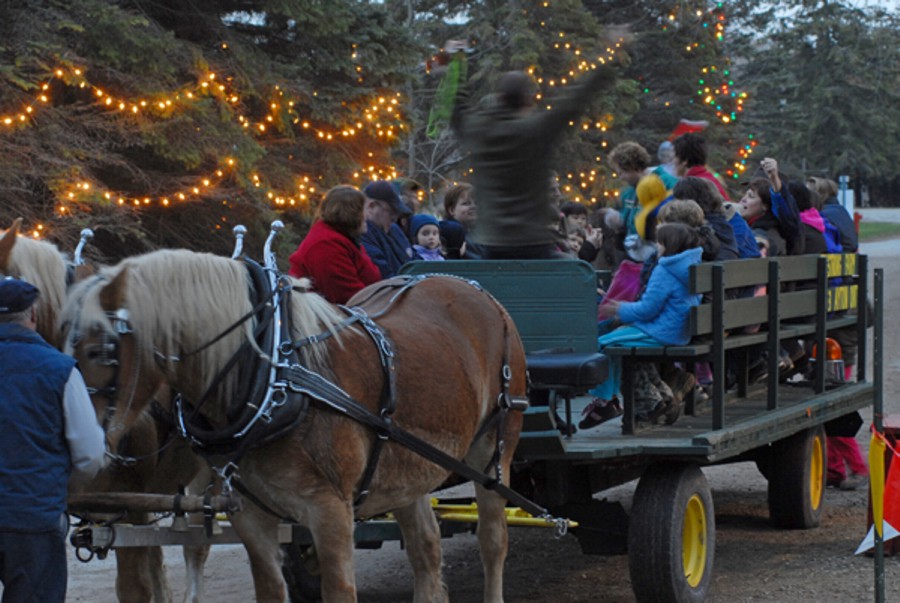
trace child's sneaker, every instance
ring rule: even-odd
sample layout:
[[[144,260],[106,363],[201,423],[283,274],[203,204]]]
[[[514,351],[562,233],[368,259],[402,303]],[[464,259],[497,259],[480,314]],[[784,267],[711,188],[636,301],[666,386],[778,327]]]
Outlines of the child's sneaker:
[[[856,490],[864,486],[868,483],[868,476],[854,473],[852,474],[840,482],[839,487],[841,490],[848,491]]]
[[[582,418],[578,425],[579,429],[590,429],[607,421],[623,414],[623,412],[617,398],[607,401],[595,397],[582,411]]]

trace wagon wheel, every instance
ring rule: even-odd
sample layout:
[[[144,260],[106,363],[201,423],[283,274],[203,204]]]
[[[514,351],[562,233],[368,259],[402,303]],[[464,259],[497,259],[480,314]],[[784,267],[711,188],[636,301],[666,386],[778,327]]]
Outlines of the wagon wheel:
[[[321,600],[321,575],[310,570],[311,561],[309,557],[311,547],[291,543],[282,545],[283,557],[282,571],[287,587],[290,603],[315,603]],[[314,559],[311,565],[317,565]]]
[[[638,602],[669,601],[680,603],[699,602],[705,599],[712,575],[715,541],[715,524],[712,497],[706,478],[697,465],[677,463],[657,463],[647,468],[640,480],[634,496],[628,536],[629,568],[633,591]]]
[[[768,484],[768,502],[771,521],[777,527],[792,529],[808,529],[819,525],[822,513],[826,474],[826,442],[824,428],[820,425],[776,442],[772,448],[772,459]]]

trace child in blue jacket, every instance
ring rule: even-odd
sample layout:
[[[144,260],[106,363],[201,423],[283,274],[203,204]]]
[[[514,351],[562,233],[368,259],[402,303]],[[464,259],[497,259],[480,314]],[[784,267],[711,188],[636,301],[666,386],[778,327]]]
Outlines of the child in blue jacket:
[[[610,302],[600,309],[608,317],[617,317],[624,325],[598,338],[599,350],[615,345],[638,346],[687,345],[690,340],[688,320],[690,308],[699,304],[702,296],[690,294],[689,279],[690,266],[700,263],[702,251],[696,230],[682,223],[667,223],[658,227],[656,235],[659,248],[659,260],[651,275],[647,286],[640,300],[635,302]],[[583,429],[590,428],[623,413],[615,397],[619,395],[621,382],[621,358],[612,355],[609,359],[609,375],[606,381],[591,392],[596,398],[584,409],[584,417],[578,426]],[[645,419],[653,409],[636,408],[636,418]]]

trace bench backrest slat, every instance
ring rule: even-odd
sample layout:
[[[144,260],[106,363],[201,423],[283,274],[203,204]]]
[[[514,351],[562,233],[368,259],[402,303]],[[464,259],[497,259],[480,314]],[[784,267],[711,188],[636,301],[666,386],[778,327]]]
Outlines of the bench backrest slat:
[[[819,255],[775,258],[779,265],[779,282],[783,285],[796,282],[802,290],[779,292],[779,317],[783,320],[816,317],[818,290],[810,287],[817,280]],[[853,254],[830,254],[826,256],[828,278],[832,279],[827,291],[826,308],[827,313],[856,309],[858,297],[858,285],[853,282],[853,277],[857,276],[857,256]],[[763,296],[754,298],[728,299],[724,305],[724,329],[734,329],[768,322],[768,298]],[[726,290],[766,285],[768,280],[768,265],[772,260],[763,258],[755,260],[738,260],[724,263],[724,286]],[[713,314],[713,304],[708,301],[692,309],[689,320],[689,327],[692,337],[712,334]],[[712,292],[712,277],[714,262],[692,266],[691,285],[693,292],[709,296]],[[844,280],[833,280],[842,276]]]
[[[768,277],[768,265],[771,260],[767,258],[760,259],[736,260],[726,262],[725,279],[724,285],[726,290],[766,284]],[[817,276],[817,266],[820,255],[806,255],[774,258],[779,264],[779,280],[783,283],[814,280]],[[828,277],[853,276],[857,274],[857,256],[853,254],[827,254]],[[692,267],[690,281],[692,292],[699,294],[707,294],[712,292],[712,268],[715,263],[703,263]]]
[[[734,260],[724,263],[727,267],[724,273],[724,285],[726,289],[742,288],[767,283],[769,259],[762,259]],[[712,269],[714,263],[702,263],[691,267],[690,286],[694,294],[707,294],[712,292],[713,288]]]
[[[553,348],[570,349],[575,352],[597,352],[597,276],[592,266],[582,260],[449,260],[434,262],[415,261],[405,264],[400,272],[407,275],[436,274],[450,274],[476,281],[505,307],[515,322],[527,352]]]

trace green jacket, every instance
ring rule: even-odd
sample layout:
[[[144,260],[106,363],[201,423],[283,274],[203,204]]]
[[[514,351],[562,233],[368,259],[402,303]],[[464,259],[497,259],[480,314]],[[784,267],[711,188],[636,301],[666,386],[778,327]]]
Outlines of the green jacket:
[[[470,106],[469,92],[462,87],[458,93],[451,125],[456,131],[464,151],[470,154],[478,213],[477,225],[473,233],[476,242],[492,246],[519,246],[552,244],[560,238],[555,229],[559,216],[550,199],[551,156],[556,143],[570,122],[579,116],[592,96],[601,88],[615,82],[615,68],[602,66],[585,76],[564,95],[552,101],[550,110],[515,111],[498,103],[479,109]]]

